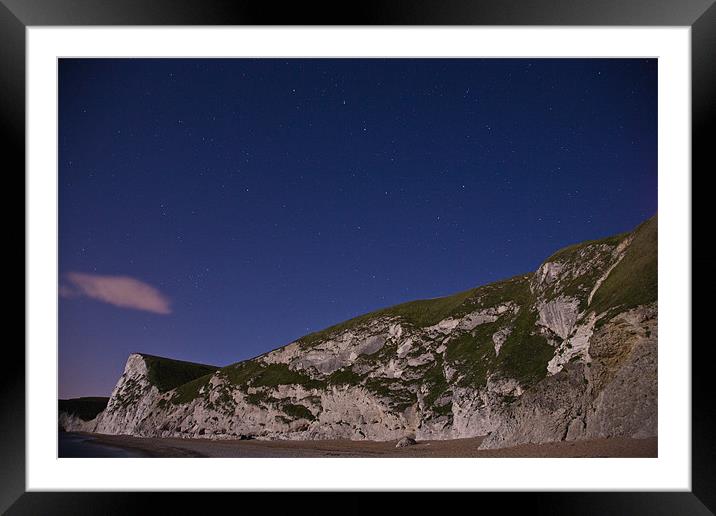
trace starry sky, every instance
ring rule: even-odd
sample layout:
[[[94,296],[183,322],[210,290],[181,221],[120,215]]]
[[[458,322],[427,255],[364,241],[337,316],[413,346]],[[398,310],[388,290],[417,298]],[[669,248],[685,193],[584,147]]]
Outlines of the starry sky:
[[[131,351],[223,366],[265,352],[306,334],[371,310],[415,299],[441,296],[536,269],[542,260],[564,245],[630,230],[657,211],[657,60],[649,59],[63,59],[59,61],[59,397],[109,395]]]

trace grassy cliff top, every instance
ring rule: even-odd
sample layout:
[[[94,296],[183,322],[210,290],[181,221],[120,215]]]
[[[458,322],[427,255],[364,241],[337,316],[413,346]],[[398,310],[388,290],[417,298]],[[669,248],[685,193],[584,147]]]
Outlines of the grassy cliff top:
[[[590,246],[601,245],[616,246],[630,234],[630,232],[625,232],[619,234],[600,239],[590,240],[570,245],[559,250],[544,261],[546,262],[568,262],[573,261],[580,251]]]
[[[507,279],[442,297],[412,301],[377,310],[348,320],[302,337],[297,341],[307,348],[332,336],[358,326],[373,319],[381,317],[392,317],[399,318],[401,322],[420,328],[433,325],[448,317],[461,317],[479,308],[490,308],[506,301],[521,303],[529,300],[529,280],[531,276],[523,274]]]
[[[217,371],[219,367],[211,365],[190,362],[171,359],[140,353],[144,359],[148,369],[148,378],[150,383],[158,388],[160,392],[165,392],[203,376]]]
[[[614,268],[606,279],[595,293],[590,308],[597,312],[603,312],[614,309],[627,310],[637,306],[651,303],[657,300],[658,290],[658,220],[656,215],[636,228],[633,233],[633,239],[620,263]]]

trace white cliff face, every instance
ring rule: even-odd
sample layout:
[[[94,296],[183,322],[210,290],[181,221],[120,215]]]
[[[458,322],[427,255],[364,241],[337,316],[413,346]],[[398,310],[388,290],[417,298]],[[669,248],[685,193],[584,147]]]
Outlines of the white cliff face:
[[[494,307],[474,311],[460,318],[447,318],[430,327],[424,329],[429,334],[440,334],[449,335],[453,333],[457,330],[469,331],[474,329],[480,325],[496,321],[500,316],[510,311],[514,311],[519,307],[511,302],[507,302]]]
[[[551,285],[558,280],[565,266],[561,263],[557,262],[546,262],[539,267],[535,275],[535,278],[538,284]]]
[[[592,299],[624,257],[632,239],[592,243],[555,255],[534,273],[484,287],[453,305],[443,303],[434,317],[429,299],[403,313],[396,307],[300,340],[241,364],[230,366],[163,393],[151,381],[147,363],[142,355],[131,355],[104,412],[85,426],[101,433],[221,439],[249,436],[259,439],[352,439],[395,440],[409,435],[419,439],[446,439],[488,435],[484,447],[580,438],[587,436],[648,435],[655,427],[655,377],[656,307],[596,313],[590,307]],[[650,401],[643,410],[625,401],[629,397],[639,396]],[[79,427],[79,423],[65,418],[60,424]],[[637,382],[632,375],[641,374],[644,378]]]
[[[548,328],[562,339],[567,339],[571,332],[577,320],[579,303],[577,299],[564,296],[559,296],[558,298],[548,301],[540,301],[537,307],[538,311],[538,323]]]
[[[507,399],[514,399],[522,395],[523,390],[520,384],[514,379],[491,376],[488,380],[486,389],[479,391],[477,398],[475,392],[469,389],[456,389],[453,407],[454,420],[452,437],[457,438],[463,438],[488,435],[498,427],[501,421],[502,414],[505,409]]]
[[[314,368],[320,372],[328,374],[354,363],[359,356],[377,352],[390,339],[399,338],[401,329],[399,324],[392,324],[388,318],[374,321],[368,326],[342,332],[334,337],[309,349],[303,349],[299,343],[295,342],[285,347],[262,356],[261,360],[268,364],[275,363],[286,363],[297,369],[307,369]]]
[[[148,371],[144,358],[139,354],[131,354],[128,359],[123,373],[113,391],[106,409],[97,418],[96,432],[100,433],[117,434],[133,434],[137,426],[141,421],[151,410],[158,398],[159,390],[148,382]]]
[[[381,401],[365,389],[359,387],[343,389],[334,388],[322,396],[321,403],[323,409],[317,421],[310,425],[302,438],[322,438],[327,439],[342,438],[356,440],[366,439],[382,441],[397,439],[415,431],[416,419],[413,412],[407,410],[396,413],[389,411]]]
[[[501,400],[496,399],[489,391],[483,390],[476,393],[473,389],[456,389],[452,410],[453,417],[452,432],[447,438],[466,438],[486,435],[495,429],[499,423],[499,412],[501,404]]]
[[[501,348],[509,336],[512,330],[512,329],[508,327],[502,329],[498,331],[493,334],[492,338],[494,345],[495,355],[498,356]]]
[[[592,336],[594,325],[596,321],[596,315],[591,313],[571,332],[569,337],[562,342],[557,348],[554,356],[547,366],[548,374],[555,374],[562,370],[565,364],[576,359],[586,363],[590,362],[590,357],[588,353],[589,343]]]

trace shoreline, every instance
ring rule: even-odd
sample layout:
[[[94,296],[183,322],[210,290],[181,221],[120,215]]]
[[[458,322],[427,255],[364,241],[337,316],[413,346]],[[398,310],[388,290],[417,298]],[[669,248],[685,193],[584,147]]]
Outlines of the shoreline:
[[[75,432],[98,444],[127,449],[151,457],[200,458],[322,458],[326,457],[347,458],[369,457],[374,458],[479,458],[656,458],[658,454],[658,437],[641,439],[617,438],[565,441],[537,444],[526,444],[497,449],[483,450],[478,449],[484,437],[478,437],[461,439],[419,441],[414,445],[403,448],[395,448],[396,440],[388,441],[315,440],[311,441],[271,440],[219,440],[188,438],[154,438]]]

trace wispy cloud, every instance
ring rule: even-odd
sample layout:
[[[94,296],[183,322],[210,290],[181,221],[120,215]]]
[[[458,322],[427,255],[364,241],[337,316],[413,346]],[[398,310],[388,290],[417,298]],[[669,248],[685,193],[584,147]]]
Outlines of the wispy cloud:
[[[159,314],[171,314],[170,300],[156,288],[141,281],[127,276],[112,276],[70,272],[65,275],[67,283],[60,285],[59,290],[60,296],[68,298],[75,297],[88,297],[120,307],[146,311]]]

